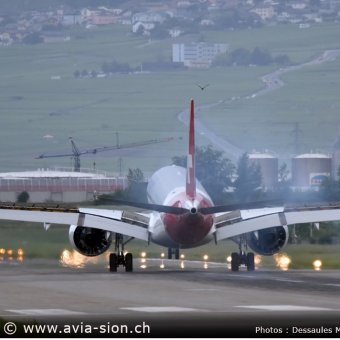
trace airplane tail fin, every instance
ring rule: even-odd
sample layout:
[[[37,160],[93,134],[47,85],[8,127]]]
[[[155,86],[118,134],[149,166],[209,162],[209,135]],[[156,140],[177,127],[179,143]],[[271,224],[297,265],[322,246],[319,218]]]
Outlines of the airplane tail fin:
[[[195,139],[194,116],[194,101],[192,98],[190,103],[189,132],[189,146],[187,160],[187,172],[186,191],[186,195],[191,199],[195,199],[196,195],[196,189],[195,166]]]

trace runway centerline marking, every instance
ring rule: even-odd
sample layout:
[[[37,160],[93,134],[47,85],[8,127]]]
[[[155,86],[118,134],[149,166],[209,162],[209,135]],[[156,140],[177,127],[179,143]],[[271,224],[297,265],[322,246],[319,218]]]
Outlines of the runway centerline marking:
[[[336,284],[329,283],[325,284],[322,285],[326,286],[331,286],[336,287],[340,287],[340,284]]]
[[[304,283],[304,281],[300,280],[287,279],[283,278],[273,278],[273,280],[278,281],[284,282],[299,283]]]
[[[235,274],[229,274],[228,272],[228,277],[232,277],[243,278],[251,279],[255,279],[256,277],[255,275],[251,275]]]
[[[318,311],[330,311],[334,310],[330,308],[316,307],[305,306],[287,305],[247,305],[241,306],[239,305],[234,307],[241,308],[256,309],[260,309],[268,311]]]
[[[211,292],[209,291],[213,292],[220,291],[220,289],[214,288],[190,288],[186,289],[187,291],[198,292]]]
[[[143,307],[127,307],[119,308],[123,310],[128,310],[140,312],[154,313],[169,312],[206,312],[207,310],[191,308],[172,306],[160,306],[162,307],[156,306],[147,306]]]
[[[30,316],[34,315],[38,316],[63,315],[72,315],[85,314],[87,313],[74,311],[63,309],[21,309],[19,310],[5,310],[8,312],[24,315],[30,315]]]

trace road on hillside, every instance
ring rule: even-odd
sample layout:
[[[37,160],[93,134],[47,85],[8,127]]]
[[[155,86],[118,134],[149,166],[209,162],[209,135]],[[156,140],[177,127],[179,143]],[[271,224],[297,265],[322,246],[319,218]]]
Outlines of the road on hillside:
[[[299,70],[305,67],[318,65],[336,60],[340,54],[340,49],[335,50],[326,50],[320,55],[308,62],[296,65],[289,66],[282,68],[280,68],[270,73],[265,75],[260,78],[264,85],[264,87],[258,91],[242,96],[223,99],[217,102],[210,104],[196,107],[196,112],[221,105],[221,104],[233,101],[250,100],[260,96],[266,95],[271,92],[277,90],[285,85],[280,76],[287,73]],[[233,160],[237,160],[245,151],[234,144],[230,141],[217,135],[214,131],[200,120],[199,113],[195,118],[196,127],[195,127],[196,131],[207,138],[213,145],[222,150]],[[183,110],[178,115],[178,120],[187,126],[188,126],[188,118],[189,110]]]

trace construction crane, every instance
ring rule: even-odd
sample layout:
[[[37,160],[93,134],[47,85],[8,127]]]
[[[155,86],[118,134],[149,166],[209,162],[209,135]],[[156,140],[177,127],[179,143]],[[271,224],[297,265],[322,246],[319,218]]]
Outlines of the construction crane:
[[[71,143],[72,148],[72,152],[68,153],[52,154],[48,154],[44,153],[34,158],[38,159],[53,158],[65,157],[69,157],[73,158],[74,164],[74,172],[80,172],[81,165],[80,158],[81,155],[98,154],[96,153],[107,151],[121,149],[125,149],[154,144],[172,141],[175,138],[169,137],[164,138],[147,140],[138,142],[134,142],[123,144],[119,144],[118,133],[117,135],[117,144],[114,146],[106,146],[94,148],[92,149],[80,150],[77,146],[72,137],[68,137]]]

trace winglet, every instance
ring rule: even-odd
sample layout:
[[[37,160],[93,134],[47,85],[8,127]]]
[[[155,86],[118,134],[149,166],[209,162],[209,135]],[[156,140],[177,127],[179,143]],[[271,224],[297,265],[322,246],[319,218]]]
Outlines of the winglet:
[[[191,200],[195,199],[196,195],[196,189],[195,166],[195,139],[194,116],[194,101],[195,100],[191,99],[190,106],[190,110],[189,133],[189,147],[187,159],[187,175],[186,190],[186,194]]]

